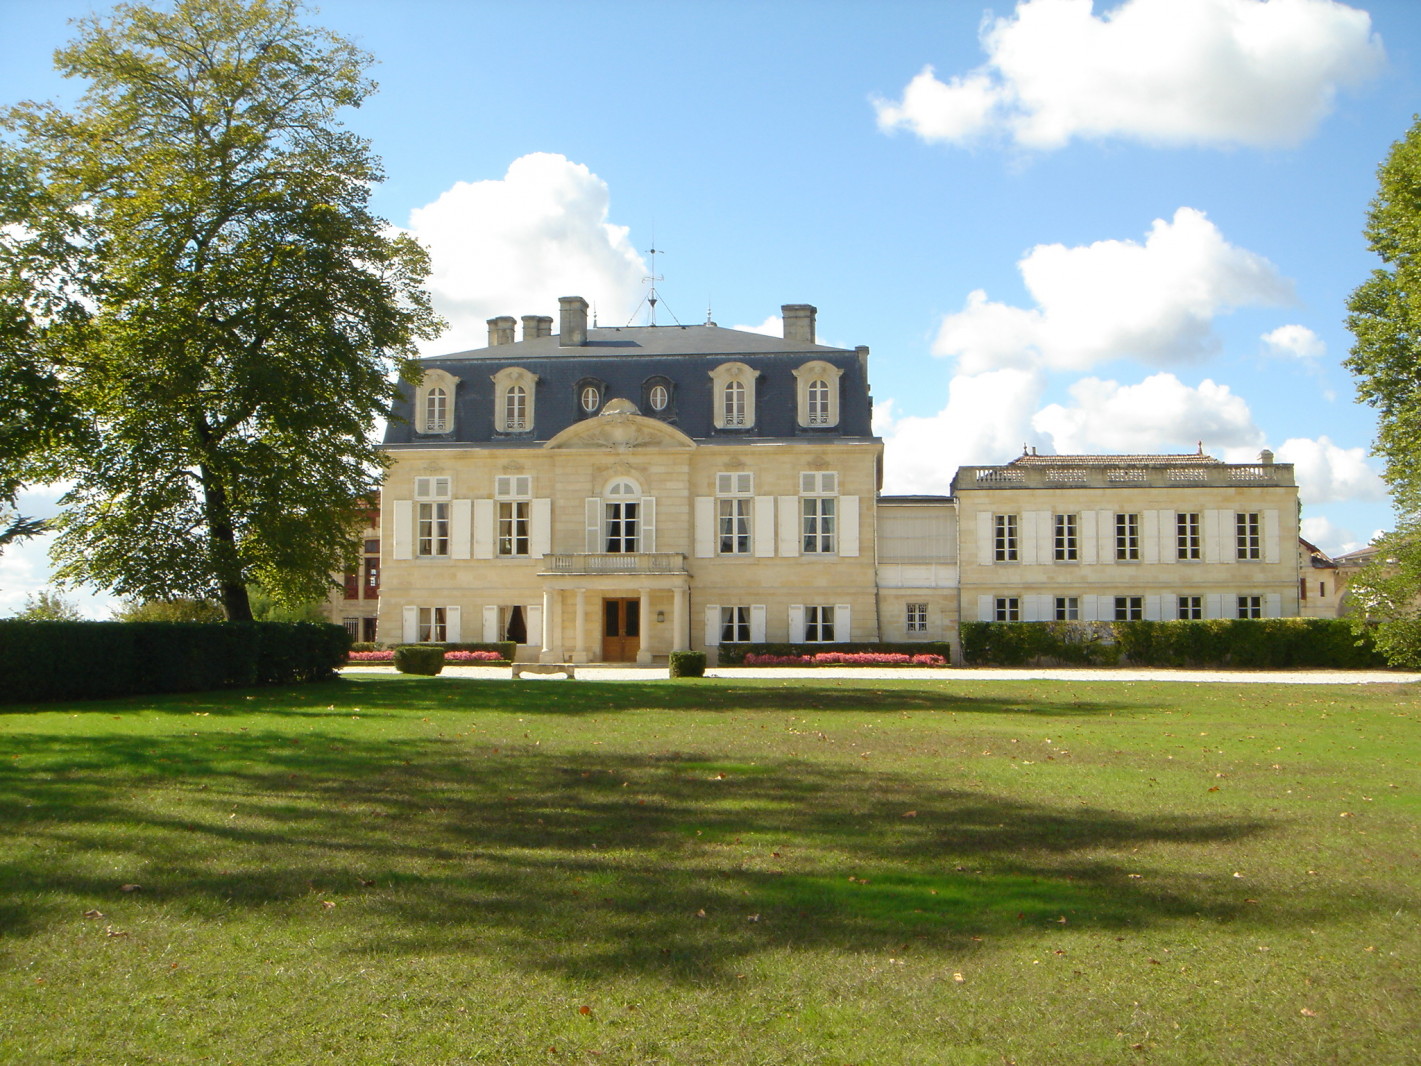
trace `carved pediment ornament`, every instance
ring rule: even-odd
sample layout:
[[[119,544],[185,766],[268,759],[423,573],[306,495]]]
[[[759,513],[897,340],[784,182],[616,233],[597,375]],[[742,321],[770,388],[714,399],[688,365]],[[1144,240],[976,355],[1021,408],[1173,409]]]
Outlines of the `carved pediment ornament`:
[[[828,467],[828,461],[821,455],[815,455],[811,460],[809,464],[812,469],[817,470],[822,470]]]
[[[596,418],[583,420],[563,430],[546,444],[545,448],[607,449],[622,453],[651,447],[694,448],[696,444],[682,432],[662,422],[633,413],[636,407],[628,401],[610,401],[605,411]]]

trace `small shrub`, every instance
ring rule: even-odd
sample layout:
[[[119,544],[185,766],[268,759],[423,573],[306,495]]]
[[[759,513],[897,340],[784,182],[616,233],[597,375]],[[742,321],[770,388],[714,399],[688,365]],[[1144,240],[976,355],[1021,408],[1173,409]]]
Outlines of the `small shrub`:
[[[395,649],[393,660],[396,668],[399,672],[427,676],[436,676],[443,670],[445,653],[442,645],[422,645],[414,644],[401,646]]]
[[[669,657],[669,677],[674,678],[695,678],[704,677],[707,659],[705,652],[699,651],[672,651]]]

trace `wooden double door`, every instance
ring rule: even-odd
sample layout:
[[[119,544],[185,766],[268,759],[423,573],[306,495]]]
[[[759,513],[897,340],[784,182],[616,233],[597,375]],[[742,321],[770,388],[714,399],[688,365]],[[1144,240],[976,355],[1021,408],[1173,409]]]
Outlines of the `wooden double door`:
[[[603,600],[603,632],[602,657],[604,661],[617,662],[635,662],[640,650],[640,598],[608,598]]]

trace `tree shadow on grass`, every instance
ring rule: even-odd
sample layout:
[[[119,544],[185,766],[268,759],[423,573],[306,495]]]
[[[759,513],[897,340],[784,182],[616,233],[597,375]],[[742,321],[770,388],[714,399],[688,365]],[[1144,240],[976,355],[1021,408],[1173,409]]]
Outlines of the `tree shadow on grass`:
[[[1225,816],[1156,815],[1033,803],[902,774],[796,760],[743,767],[716,761],[716,753],[561,755],[421,739],[378,740],[233,736],[43,738],[46,772],[0,766],[0,933],[11,940],[76,917],[82,909],[156,906],[204,917],[260,909],[272,922],[310,922],[322,898],[340,901],[323,921],[348,923],[348,950],[358,954],[502,952],[522,965],[585,977],[640,972],[677,980],[724,979],[757,953],[782,949],[898,950],[912,944],[967,948],[977,936],[994,943],[1060,926],[1143,929],[1193,917],[1295,926],[1338,909],[1395,905],[1360,895],[1344,904],[1297,899],[1246,912],[1242,891],[1220,879],[1131,866],[1099,854],[1240,843],[1283,828],[1278,822]],[[139,894],[121,889],[142,868]],[[10,739],[26,764],[25,738]]]

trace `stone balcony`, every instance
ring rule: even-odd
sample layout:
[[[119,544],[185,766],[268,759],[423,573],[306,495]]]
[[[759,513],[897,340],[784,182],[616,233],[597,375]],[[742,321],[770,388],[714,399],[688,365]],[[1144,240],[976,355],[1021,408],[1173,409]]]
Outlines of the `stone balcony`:
[[[951,487],[953,494],[982,489],[1017,489],[1179,487],[1291,487],[1295,485],[1293,464],[1283,463],[1225,464],[1132,464],[1125,462],[1120,464],[1003,466],[960,467]]]
[[[553,554],[545,557],[545,575],[686,575],[686,557],[684,553],[576,553],[572,554]]]

